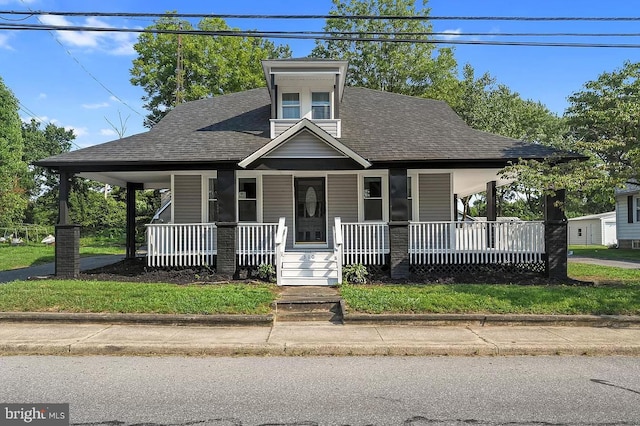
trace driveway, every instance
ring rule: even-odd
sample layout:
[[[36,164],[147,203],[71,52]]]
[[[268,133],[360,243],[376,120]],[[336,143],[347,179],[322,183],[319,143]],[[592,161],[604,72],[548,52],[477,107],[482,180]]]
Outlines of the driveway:
[[[592,258],[585,257],[579,256],[568,256],[568,262],[591,264],[615,267],[627,269],[640,269],[640,262],[635,261],[619,260],[612,260]]]
[[[7,271],[0,271],[0,283],[4,283],[19,280],[27,280],[29,277],[53,275],[55,271],[55,264],[52,263],[45,264]],[[103,256],[81,257],[80,260],[80,270],[83,271],[98,268],[124,260],[124,255],[101,255]]]

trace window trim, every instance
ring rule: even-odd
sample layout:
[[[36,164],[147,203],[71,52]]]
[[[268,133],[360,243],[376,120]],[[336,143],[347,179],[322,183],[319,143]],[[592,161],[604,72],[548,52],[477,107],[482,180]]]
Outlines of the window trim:
[[[289,91],[291,92],[283,92],[281,96],[281,105],[282,113],[281,115],[283,119],[299,119],[303,118],[302,109],[302,97],[300,92]],[[296,104],[285,105],[284,99],[285,95],[297,95],[298,99]],[[295,109],[293,108],[297,108],[297,117],[285,117],[285,110]]]
[[[358,222],[371,223],[384,222],[388,222],[389,218],[388,173],[377,170],[378,171],[364,172],[358,173]],[[364,220],[364,213],[365,212],[364,205],[364,178],[376,177],[381,179],[382,203],[382,220]]]
[[[333,115],[333,110],[332,106],[331,93],[330,91],[311,91],[311,119],[314,120],[332,119]],[[318,118],[313,117],[315,112],[314,107],[319,107],[324,109],[324,108],[328,107],[329,111],[328,117]],[[317,94],[326,94],[328,101],[314,101],[313,96]]]
[[[256,174],[249,171],[245,172],[236,172],[236,179],[235,200],[236,204],[236,223],[263,223],[262,200],[262,174]],[[240,191],[240,179],[254,179],[256,182],[256,199],[249,199],[245,198],[244,200],[254,200],[256,204],[256,221],[240,221],[239,215],[240,215],[239,209],[240,201],[239,195]]]

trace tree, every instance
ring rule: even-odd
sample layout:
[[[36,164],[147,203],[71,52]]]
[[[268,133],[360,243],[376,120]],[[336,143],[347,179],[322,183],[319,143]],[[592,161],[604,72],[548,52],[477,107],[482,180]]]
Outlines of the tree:
[[[0,226],[8,226],[22,222],[27,204],[26,192],[23,185],[26,169],[26,165],[22,158],[23,148],[20,119],[18,113],[18,102],[14,95],[5,85],[0,77]]]
[[[631,179],[638,181],[640,176],[640,63],[625,62],[622,68],[609,72],[604,72],[595,80],[585,83],[583,90],[576,92],[569,97],[570,105],[565,114],[573,135],[579,145],[599,159],[613,181],[617,183],[622,183]]]
[[[313,57],[349,60],[349,71],[346,84],[391,92],[447,100],[454,98],[458,90],[457,65],[453,55],[453,50],[449,48],[436,49],[432,43],[416,43],[384,41],[396,39],[416,39],[424,41],[431,40],[432,26],[425,20],[353,19],[328,18],[324,30],[340,36],[345,40],[324,40],[318,41],[312,53]],[[334,8],[330,11],[330,15],[374,15],[421,16],[428,17],[429,9],[425,8],[427,1],[423,0],[423,8],[417,14],[414,0],[333,0]],[[381,41],[353,41],[352,37],[376,38]],[[397,34],[399,33],[418,33],[416,34]]]
[[[289,46],[277,46],[270,41],[258,38],[142,33],[134,47],[138,55],[134,60],[131,70],[131,83],[144,89],[145,106],[149,111],[145,125],[149,127],[158,122],[176,103],[261,87],[265,84],[260,60],[291,57]],[[189,22],[168,16],[160,19],[147,29],[168,30],[194,30]],[[197,24],[197,29],[204,31],[214,31],[231,30],[224,20],[217,18],[205,18]],[[182,58],[179,71],[178,57]]]

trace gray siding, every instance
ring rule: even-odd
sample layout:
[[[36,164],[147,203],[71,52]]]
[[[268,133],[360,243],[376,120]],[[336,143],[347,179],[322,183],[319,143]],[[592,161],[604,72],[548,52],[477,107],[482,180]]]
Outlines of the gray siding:
[[[293,243],[293,237],[294,233],[293,228],[293,199],[292,176],[288,175],[264,175],[263,179],[263,221],[266,223],[277,223],[280,217],[286,217],[286,224],[289,229],[287,237],[287,247],[291,247]]]
[[[265,158],[319,158],[346,157],[326,143],[307,131],[303,131],[285,143],[275,150],[265,156]]]
[[[328,194],[328,230],[329,247],[333,247],[333,228],[335,217],[340,217],[342,222],[358,222],[358,176],[354,174],[344,175],[332,175],[328,176],[327,188]]]
[[[617,235],[617,240],[640,240],[640,222],[636,221],[636,218],[634,217],[633,223],[628,223],[627,211],[627,196],[632,194],[625,194],[616,196],[616,209]],[[634,199],[638,197],[638,194],[634,194]]]
[[[202,193],[201,182],[202,180],[200,175],[174,175],[173,201],[174,217],[173,219],[174,223],[200,223],[202,220]]]
[[[451,221],[452,199],[450,174],[446,173],[438,174],[420,174],[418,181],[419,207],[419,221]]]

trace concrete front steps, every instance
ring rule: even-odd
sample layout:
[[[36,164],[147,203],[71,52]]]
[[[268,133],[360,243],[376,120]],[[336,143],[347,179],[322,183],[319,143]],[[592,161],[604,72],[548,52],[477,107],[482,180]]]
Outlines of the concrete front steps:
[[[337,285],[340,280],[338,276],[338,269],[336,257],[334,251],[288,251],[283,254],[281,280],[279,284],[285,286],[326,286]]]
[[[296,286],[294,287],[284,287],[280,296],[274,303],[275,318],[277,322],[300,321],[323,321],[335,323],[343,323],[343,303],[336,288],[324,286]]]

